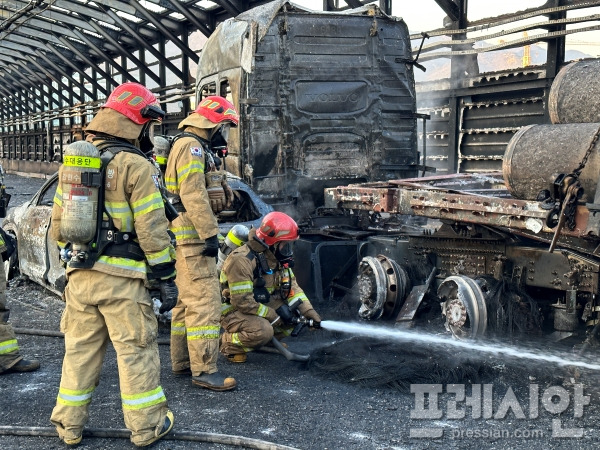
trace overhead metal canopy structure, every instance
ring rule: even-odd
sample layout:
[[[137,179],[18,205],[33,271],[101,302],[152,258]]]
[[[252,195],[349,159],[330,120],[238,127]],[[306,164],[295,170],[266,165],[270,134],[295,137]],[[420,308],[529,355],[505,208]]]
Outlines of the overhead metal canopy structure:
[[[3,157],[7,147],[17,149],[19,157],[53,159],[55,152],[44,150],[50,139],[49,128],[69,129],[72,136],[54,138],[56,151],[71,140],[116,85],[127,81],[140,82],[155,92],[170,113],[169,120],[175,122],[190,111],[190,99],[193,95],[195,65],[198,61],[204,36],[209,36],[220,22],[270,0],[10,0],[0,0],[0,120]],[[323,7],[327,10],[345,9],[364,4],[358,0],[324,0]],[[381,0],[381,6],[390,13],[392,0]],[[22,135],[30,135],[35,142],[16,142]],[[33,149],[33,155],[21,154],[24,147]]]
[[[190,45],[189,36],[196,30],[209,37],[218,23],[250,8],[268,2],[266,0],[62,0],[0,0],[0,96],[4,98],[0,110],[1,119],[82,104],[103,98],[119,83],[127,81],[140,82],[159,94],[165,94],[171,86],[184,90],[191,85],[190,64],[197,64],[199,48]],[[349,0],[340,7],[336,2],[326,0],[324,6],[329,9],[342,9],[363,4],[358,0]]]
[[[191,49],[187,37],[197,29],[208,37],[218,22],[265,1],[261,0],[240,1],[236,0],[201,1],[177,0],[95,0],[1,0],[0,13],[3,20],[0,26],[0,93],[4,99],[0,114],[3,118],[80,104],[103,98],[118,84],[125,81],[139,81],[154,90],[164,89],[170,84],[183,88],[190,83],[189,64],[198,62],[198,49]],[[177,58],[168,57],[167,53],[180,54]],[[166,50],[166,42],[174,48]]]
[[[167,133],[193,108],[195,67],[205,37],[210,35],[219,23],[251,8],[268,2],[268,0],[0,0],[0,158],[5,166],[7,160],[50,162],[61,160],[63,146],[82,137],[82,130],[109,93],[117,85],[126,81],[138,81],[154,91],[169,114],[162,130]],[[597,15],[590,15],[582,19],[567,16],[568,11],[600,6],[600,0],[549,0],[533,9],[472,21],[468,20],[468,0],[434,0],[446,16],[443,29],[433,30],[428,44],[413,53],[424,61],[434,58],[449,58],[452,62],[452,83],[463,81],[466,68],[470,76],[478,76],[477,54],[485,50],[473,47],[474,40],[465,38],[469,33],[510,22],[535,13],[545,15],[549,19],[541,26],[547,33],[495,46],[505,48],[543,42],[547,44],[546,83],[553,78],[564,61],[565,36],[572,32],[569,25],[583,20],[593,22],[598,20]],[[374,1],[370,0],[322,0],[322,10],[333,11],[359,7]],[[459,116],[459,97],[455,92],[449,94],[453,131]],[[381,10],[391,15],[392,0],[376,0]],[[440,45],[436,37],[450,38],[449,51],[435,51]],[[396,0],[406,9],[420,7],[410,0]],[[412,43],[418,47],[420,34]],[[585,29],[600,29],[599,25]]]

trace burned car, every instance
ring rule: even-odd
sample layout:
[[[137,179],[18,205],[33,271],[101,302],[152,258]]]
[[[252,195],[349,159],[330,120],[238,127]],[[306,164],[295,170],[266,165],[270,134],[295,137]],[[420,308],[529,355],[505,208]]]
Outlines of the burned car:
[[[30,200],[20,206],[9,209],[6,217],[3,222],[3,229],[17,240],[17,250],[5,264],[5,271],[8,279],[13,278],[18,273],[45,287],[60,296],[66,284],[65,270],[60,259],[57,242],[49,237],[50,224],[53,201],[58,182],[58,174],[54,174],[33,196]],[[217,216],[221,234],[226,234],[234,225],[242,224],[248,227],[257,226],[264,215],[272,210],[272,207],[263,202],[249,186],[233,175],[228,175],[228,182],[234,193],[235,198],[231,208],[222,212]]]

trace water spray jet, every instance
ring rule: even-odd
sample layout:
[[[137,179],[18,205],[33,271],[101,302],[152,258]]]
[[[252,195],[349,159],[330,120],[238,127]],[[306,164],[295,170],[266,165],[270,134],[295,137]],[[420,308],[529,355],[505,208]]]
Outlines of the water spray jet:
[[[358,323],[351,323],[326,320],[321,322],[321,327],[324,329],[379,339],[398,342],[413,342],[446,347],[450,346],[461,349],[496,355],[505,355],[513,358],[547,362],[561,366],[569,366],[600,371],[600,364],[595,364],[573,359],[567,359],[559,356],[535,353],[521,348],[482,342],[468,341],[433,335],[393,329]]]

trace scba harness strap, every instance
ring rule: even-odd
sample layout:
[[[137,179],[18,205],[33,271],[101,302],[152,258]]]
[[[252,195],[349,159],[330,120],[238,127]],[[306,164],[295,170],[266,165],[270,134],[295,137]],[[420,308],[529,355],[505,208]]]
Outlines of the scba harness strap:
[[[82,184],[94,187],[99,187],[98,203],[102,208],[102,212],[98,214],[95,239],[89,244],[88,257],[82,260],[70,260],[69,265],[74,268],[91,268],[101,255],[115,257],[121,257],[139,261],[145,260],[145,255],[139,244],[134,240],[136,236],[134,232],[121,232],[115,226],[112,218],[106,209],[105,202],[105,195],[106,169],[111,160],[119,153],[123,151],[136,154],[146,159],[145,155],[136,147],[123,141],[113,141],[103,138],[104,142],[97,146],[100,153],[101,165],[101,173],[82,173]],[[104,215],[108,216],[108,220],[103,220]]]
[[[272,274],[273,270],[269,266],[264,253],[256,252],[250,248],[250,252],[245,256],[252,262],[256,261],[253,273],[254,278],[253,285],[253,293],[255,301],[259,303],[266,304],[270,301],[270,294],[266,287],[266,282],[262,274]]]

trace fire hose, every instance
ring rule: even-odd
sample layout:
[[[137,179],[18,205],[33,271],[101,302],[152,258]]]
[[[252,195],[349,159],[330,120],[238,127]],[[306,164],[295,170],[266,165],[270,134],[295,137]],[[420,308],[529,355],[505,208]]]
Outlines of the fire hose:
[[[199,442],[206,442],[231,445],[262,450],[295,450],[294,447],[290,447],[256,439],[233,435],[190,431],[176,431],[170,433],[162,439],[167,440],[177,440]],[[54,437],[58,436],[54,428],[44,427],[34,427],[0,426],[0,435],[27,436],[43,436]],[[131,431],[124,429],[90,428],[84,428],[83,437],[120,438],[129,438]],[[282,354],[289,360],[304,361],[308,360],[309,356],[296,354],[286,349],[277,339],[273,338],[273,344],[275,348],[269,350]],[[28,328],[14,328],[14,333],[21,334],[54,337],[64,337],[63,333],[58,331],[34,329]],[[171,339],[158,339],[158,344],[169,345]]]
[[[299,354],[293,353],[282,345],[276,338],[272,338],[273,348],[264,347],[259,350],[269,353],[276,353],[281,354],[291,361],[299,361],[303,362],[309,360],[309,355]],[[59,337],[63,338],[64,334],[58,331],[34,329],[28,328],[13,328],[14,332],[17,334],[33,335],[38,336]],[[170,345],[170,338],[163,339],[157,339],[157,343],[160,345]]]
[[[257,439],[233,435],[192,431],[173,431],[161,439],[164,440],[176,440],[198,442],[204,442],[231,445],[262,450],[297,450],[293,447],[285,446]],[[29,427],[7,426],[0,426],[0,435],[23,436],[28,436],[59,437],[54,428],[46,427]],[[83,431],[83,437],[114,438],[129,439],[131,432],[125,429],[91,428],[85,428]]]

